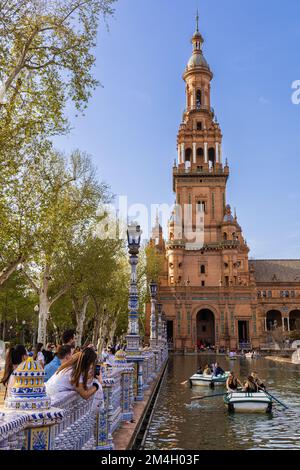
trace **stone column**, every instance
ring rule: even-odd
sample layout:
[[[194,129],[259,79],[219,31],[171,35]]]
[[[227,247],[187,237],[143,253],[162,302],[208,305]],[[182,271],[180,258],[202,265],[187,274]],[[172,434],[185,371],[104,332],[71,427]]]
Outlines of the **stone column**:
[[[216,163],[219,163],[219,144],[217,141],[216,146]]]
[[[208,145],[206,141],[204,144],[204,161],[207,165],[208,161]]]
[[[181,162],[182,164],[185,163],[185,145],[183,142],[181,145]]]
[[[111,429],[112,427],[113,410],[112,401],[112,388],[114,384],[114,379],[105,379],[102,384],[104,397],[104,406],[101,408],[96,420],[95,437],[95,444],[96,450],[113,450],[113,441]]]
[[[196,143],[193,143],[193,163],[196,164],[196,157],[197,159],[196,150],[197,152],[196,147]]]
[[[219,149],[219,163],[222,164],[222,144],[220,144]]]

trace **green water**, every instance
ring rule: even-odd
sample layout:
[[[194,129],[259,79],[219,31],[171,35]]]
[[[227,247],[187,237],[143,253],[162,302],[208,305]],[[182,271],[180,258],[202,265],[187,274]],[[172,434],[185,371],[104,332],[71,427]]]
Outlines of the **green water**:
[[[224,404],[222,397],[218,398],[207,399],[191,404],[191,397],[204,394],[219,393],[224,389],[219,387],[213,393],[209,388],[199,387],[191,389],[188,385],[180,384],[195,373],[199,365],[203,365],[216,361],[216,356],[197,356],[174,356],[170,358],[167,371],[147,438],[145,446],[145,450],[207,450],[260,449],[269,450],[300,449],[300,366],[278,363],[266,359],[250,360],[240,358],[235,362],[221,356],[217,359],[224,370],[234,370],[240,379],[244,379],[253,370],[257,371],[260,377],[268,387],[268,391],[288,405],[289,409],[284,412],[280,406],[274,406],[272,415],[256,414],[229,414]]]

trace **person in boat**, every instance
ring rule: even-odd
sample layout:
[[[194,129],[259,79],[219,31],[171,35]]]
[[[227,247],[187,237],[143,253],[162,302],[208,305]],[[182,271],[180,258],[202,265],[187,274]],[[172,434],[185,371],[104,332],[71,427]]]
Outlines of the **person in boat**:
[[[208,375],[206,376],[212,375],[212,372],[208,364],[207,364],[204,369],[203,374],[204,375]]]
[[[257,393],[258,391],[258,387],[252,375],[250,375],[245,382],[243,388],[244,392],[249,393]]]
[[[213,375],[217,377],[217,376],[221,376],[225,374],[225,372],[219,365],[217,361],[214,365],[213,363],[212,371],[213,369]]]
[[[226,387],[228,392],[237,392],[239,387],[242,387],[243,389],[243,386],[239,379],[236,377],[234,372],[232,370],[226,382]]]
[[[264,384],[260,379],[257,373],[258,372],[253,371],[251,374],[251,375],[254,380],[254,382],[255,382],[258,389],[258,390],[261,389],[265,391],[266,390],[266,386]]]
[[[203,370],[202,366],[200,366],[197,372],[198,375],[203,375]]]

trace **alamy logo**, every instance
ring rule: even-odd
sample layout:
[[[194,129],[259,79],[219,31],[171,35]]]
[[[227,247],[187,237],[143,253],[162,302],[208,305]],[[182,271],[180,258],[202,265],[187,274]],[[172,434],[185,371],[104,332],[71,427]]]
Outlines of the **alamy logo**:
[[[292,83],[292,89],[295,90],[292,95],[292,103],[296,105],[299,105],[300,103],[300,80],[297,80]]]

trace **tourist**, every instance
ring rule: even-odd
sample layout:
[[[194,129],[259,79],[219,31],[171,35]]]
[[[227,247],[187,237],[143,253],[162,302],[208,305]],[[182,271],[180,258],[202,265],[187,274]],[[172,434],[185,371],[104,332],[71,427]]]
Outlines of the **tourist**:
[[[46,384],[46,388],[48,396],[53,396],[63,392],[72,391],[76,391],[82,398],[87,400],[97,392],[102,395],[101,376],[95,374],[95,369],[97,362],[97,355],[95,351],[89,347],[80,352],[74,354],[65,364],[61,365],[55,374],[50,378]]]
[[[34,351],[33,358],[34,360],[38,361],[41,367],[44,368],[45,362],[45,358],[43,353],[42,352],[43,347],[43,343],[38,343]]]
[[[214,365],[213,363],[212,371],[213,369],[213,375],[216,376],[221,376],[225,374],[225,372],[219,365],[217,361]]]
[[[260,389],[262,390],[266,390],[266,386],[264,384],[260,379],[257,373],[258,372],[253,371],[251,374],[252,378],[253,378],[256,385],[259,391]]]
[[[54,346],[50,343],[48,343],[45,349],[42,349],[42,352],[44,356],[45,360],[45,365],[49,364],[53,359],[54,358],[54,354],[53,352]]]
[[[45,382],[46,382],[51,378],[61,365],[63,365],[71,358],[72,354],[72,349],[71,345],[62,345],[64,346],[59,346],[57,352],[55,356],[51,362],[45,366]]]
[[[62,336],[62,344],[65,345],[71,345],[72,349],[74,350],[76,345],[75,330],[73,329],[69,329],[65,331]]]
[[[234,392],[238,391],[239,385],[242,389],[243,387],[243,386],[239,379],[236,377],[234,372],[232,370],[226,382],[226,387],[228,392]]]
[[[17,345],[17,346],[9,348],[6,353],[6,358],[4,372],[3,377],[0,382],[6,387],[4,399],[10,392],[10,390],[14,383],[15,378],[12,374],[17,367],[23,362],[27,359],[27,352],[25,346],[21,345]]]
[[[256,383],[251,375],[250,375],[245,382],[243,388],[244,392],[249,393],[254,393],[258,392],[258,388]]]
[[[203,374],[204,375],[208,375],[206,376],[212,375],[212,372],[208,364],[207,364],[204,369]]]

